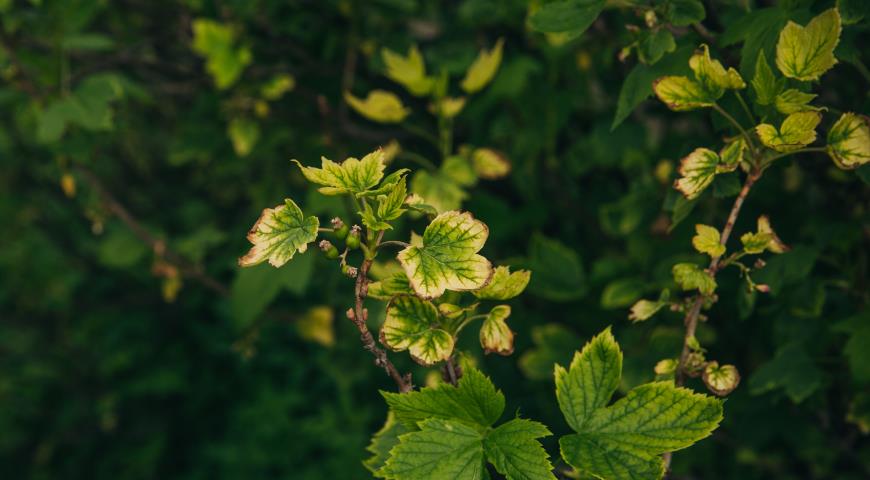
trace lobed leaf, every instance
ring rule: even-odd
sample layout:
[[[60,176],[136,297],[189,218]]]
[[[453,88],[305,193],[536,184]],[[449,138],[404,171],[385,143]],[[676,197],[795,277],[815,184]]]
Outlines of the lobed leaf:
[[[519,270],[511,273],[509,267],[505,266],[499,266],[494,269],[492,278],[488,285],[480,289],[472,291],[472,294],[479,299],[488,300],[498,300],[503,301],[517,296],[524,291],[531,278],[531,271],[527,270]]]
[[[426,76],[424,62],[419,50],[415,44],[409,50],[407,56],[403,56],[384,47],[381,52],[382,58],[386,66],[386,76],[392,80],[402,85],[412,94],[416,96],[424,96],[431,92],[435,80]]]
[[[839,12],[836,8],[832,8],[813,18],[804,28],[790,20],[780,33],[779,39],[776,47],[776,64],[780,71],[787,77],[803,81],[817,80],[820,76],[835,65],[837,61],[834,55],[834,50],[839,42],[841,30],[841,21]]]
[[[787,115],[798,112],[811,110],[816,112],[821,108],[808,105],[817,95],[803,92],[796,89],[788,89],[777,95],[774,101],[775,106],[778,111]]]
[[[674,186],[678,190],[689,200],[697,198],[712,182],[715,176],[719,162],[719,156],[714,152],[706,148],[698,148],[682,159],[679,166],[678,171],[682,177],[675,181]]]
[[[386,317],[380,333],[381,342],[394,351],[401,351],[408,350],[412,358],[417,362],[426,366],[445,360],[453,353],[454,339],[449,333],[439,327],[439,312],[432,303],[413,296],[402,295],[394,297],[390,302],[387,308]]]
[[[485,478],[483,440],[482,434],[472,427],[460,422],[433,418],[421,422],[419,431],[408,433],[400,436],[400,443],[391,450],[389,459],[377,473],[387,479],[406,480],[425,480],[460,479],[479,480]]]
[[[469,94],[477,92],[486,86],[496,74],[502,59],[504,39],[500,38],[491,50],[482,50],[467,71],[465,76],[461,83],[461,88]]]
[[[704,295],[711,295],[715,290],[717,286],[716,281],[710,273],[702,269],[697,265],[689,263],[678,263],[672,268],[672,272],[675,282],[684,290],[692,290],[696,289]]]
[[[552,472],[553,467],[549,460],[548,455],[537,439],[551,435],[550,431],[543,424],[525,419],[517,418],[501,425],[488,433],[484,441],[484,449],[487,459],[501,475],[505,475],[508,479],[527,480],[556,480]]]
[[[596,410],[606,406],[619,384],[622,370],[622,353],[609,328],[587,342],[581,352],[576,352],[568,370],[557,364],[554,371],[556,386],[556,395],[560,408],[568,423],[576,432],[583,429]]]
[[[284,199],[286,204],[264,209],[260,217],[248,233],[247,238],[254,246],[245,255],[239,259],[239,266],[248,267],[267,261],[274,267],[280,267],[293,258],[296,252],[302,253],[306,251],[308,244],[316,239],[319,221],[315,216],[305,217],[299,207],[290,199]]]
[[[788,152],[797,150],[813,142],[816,138],[815,129],[821,120],[821,114],[814,111],[804,111],[790,114],[783,122],[778,131],[774,126],[767,124],[761,124],[755,127],[757,134],[764,145],[778,152]]]
[[[506,324],[506,319],[511,315],[511,308],[506,305],[498,305],[489,312],[484,320],[479,333],[481,346],[484,348],[485,353],[495,353],[506,356],[514,352],[514,334]]]
[[[721,242],[720,233],[716,228],[706,225],[696,224],[696,235],[692,238],[692,243],[695,249],[701,253],[707,254],[713,258],[717,258],[724,254],[726,250],[725,246]]]
[[[324,157],[321,158],[321,168],[303,166],[298,160],[293,160],[299,167],[306,179],[312,182],[323,186],[318,191],[325,195],[331,195],[350,194],[360,196],[377,185],[382,178],[385,167],[383,150],[379,149],[358,160],[352,157],[347,159],[341,164],[332,161]]]
[[[852,113],[844,113],[833,126],[830,130],[827,137],[827,151],[838,167],[844,169],[854,169],[870,162],[870,121],[868,117]]]

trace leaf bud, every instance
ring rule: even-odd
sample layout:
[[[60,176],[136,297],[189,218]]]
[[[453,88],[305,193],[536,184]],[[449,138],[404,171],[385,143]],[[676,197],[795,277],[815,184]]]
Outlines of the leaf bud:
[[[769,293],[771,289],[769,285],[765,284],[756,284],[755,286],[756,290],[757,290],[762,293]]]
[[[348,235],[349,230],[346,224],[340,219],[340,218],[336,217],[331,220],[332,228],[333,226],[335,236],[339,239],[343,239]]]
[[[354,225],[350,230],[345,238],[345,242],[348,249],[354,250],[359,248],[360,244],[360,237],[361,229],[358,225]]]
[[[337,248],[333,244],[327,240],[322,240],[318,245],[320,249],[324,252],[325,256],[330,259],[337,259],[339,256],[339,252]]]

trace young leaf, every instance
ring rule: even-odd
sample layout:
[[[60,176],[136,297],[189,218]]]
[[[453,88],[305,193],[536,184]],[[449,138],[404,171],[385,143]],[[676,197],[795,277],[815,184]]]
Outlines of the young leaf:
[[[381,54],[387,69],[386,76],[392,80],[402,85],[412,94],[416,96],[425,96],[431,91],[434,82],[432,78],[426,76],[424,62],[419,50],[415,44],[409,50],[407,56],[403,56],[386,48],[382,49]]]
[[[306,179],[314,183],[325,186],[319,189],[320,194],[329,195],[351,194],[359,196],[377,185],[383,176],[385,165],[383,159],[383,151],[379,149],[367,155],[361,160],[352,157],[347,159],[341,164],[332,161],[324,157],[321,158],[322,164],[321,168],[303,166],[298,160],[293,160],[299,167]]]
[[[479,148],[474,150],[471,157],[473,169],[478,176],[482,178],[491,180],[501,178],[507,175],[511,169],[511,164],[502,154],[492,149],[486,148]]]
[[[551,435],[550,431],[543,424],[526,419],[516,418],[499,426],[487,434],[484,443],[484,450],[488,460],[500,474],[505,475],[508,479],[525,480],[554,480],[553,469],[546,452],[537,439]]]
[[[382,391],[382,395],[399,422],[412,429],[425,419],[434,418],[456,421],[485,428],[494,424],[502,414],[505,406],[505,396],[492,384],[491,380],[478,370],[473,368],[465,372],[455,387],[446,383],[424,388],[419,391],[402,394]]]
[[[569,425],[576,431],[581,431],[597,409],[604,408],[620,383],[622,364],[622,353],[615,339],[608,328],[588,342],[580,352],[576,352],[568,370],[557,364],[555,370],[556,395],[560,407]]]
[[[747,86],[739,73],[733,67],[726,70],[718,60],[713,60],[710,56],[708,45],[702,44],[699,51],[690,58],[689,64],[695,75],[695,79],[710,96],[717,99],[723,95],[725,89],[742,89]]]
[[[678,171],[682,177],[675,181],[674,187],[682,193],[689,200],[697,198],[712,182],[715,176],[719,162],[719,156],[711,150],[704,148],[698,148],[681,160]]]
[[[495,75],[501,62],[504,39],[500,38],[496,43],[492,50],[482,50],[476,59],[467,71],[465,76],[461,84],[462,89],[469,94],[477,92],[487,85]]]
[[[453,118],[461,112],[465,105],[467,100],[466,97],[443,97],[438,102],[434,102],[429,105],[429,110],[433,115],[440,116],[447,118]]]
[[[678,263],[672,269],[672,273],[675,281],[685,291],[697,289],[704,295],[711,295],[715,290],[717,285],[715,280],[710,273],[702,269],[698,265],[687,263]]]
[[[193,38],[192,49],[206,58],[206,69],[212,77],[218,89],[226,89],[233,85],[252,60],[252,54],[249,47],[236,44],[236,32],[229,26],[207,19],[197,19],[192,22]]]
[[[594,22],[603,9],[606,2],[605,0],[563,0],[545,4],[528,20],[531,28],[540,32],[550,33],[569,32],[572,38],[579,36]]]
[[[665,306],[669,305],[670,290],[664,289],[661,293],[659,299],[656,301],[647,300],[643,299],[638,301],[632,306],[628,317],[630,321],[635,322],[644,321],[650,318]]]
[[[776,48],[776,64],[780,71],[787,77],[803,81],[817,80],[820,76],[835,65],[837,61],[834,55],[834,50],[839,42],[841,30],[841,21],[839,12],[836,8],[832,8],[813,18],[804,28],[790,20],[781,32]]]
[[[349,92],[345,92],[344,97],[347,103],[359,114],[371,120],[382,123],[396,123],[400,122],[410,113],[409,109],[405,108],[400,99],[394,94],[390,92],[382,90],[372,90],[364,100],[354,96]]]
[[[745,152],[747,147],[744,137],[740,137],[735,140],[727,144],[720,152],[720,161],[717,167],[717,173],[724,173],[734,171],[743,161]]]
[[[498,300],[503,301],[518,296],[525,289],[529,282],[531,277],[531,272],[528,270],[519,270],[511,273],[509,267],[505,266],[499,266],[494,269],[493,277],[488,285],[480,289],[472,291],[473,295],[480,299],[487,300]]]
[[[506,324],[506,319],[511,315],[511,308],[507,305],[498,305],[491,310],[487,315],[481,327],[479,335],[482,348],[484,348],[485,353],[495,353],[506,356],[514,352],[514,334]]]
[[[439,312],[432,303],[413,296],[403,296],[395,296],[390,302],[387,308],[386,317],[380,333],[381,342],[394,351],[401,351],[408,350],[412,358],[421,365],[428,366],[447,359],[452,354],[454,345],[453,337],[446,331],[438,327],[439,323]]]
[[[479,479],[484,478],[484,465],[483,434],[474,428],[460,422],[435,418],[431,418],[420,423],[420,430],[402,435],[399,444],[391,450],[390,457],[378,474],[387,479],[406,480]]]
[[[789,251],[790,249],[778,236],[772,228],[770,223],[769,216],[763,215],[757,219],[757,231],[760,233],[766,234],[770,236],[770,240],[766,246],[767,250],[773,253],[780,254]]]
[[[838,167],[844,169],[853,169],[870,162],[870,118],[852,113],[844,113],[829,131],[827,138],[827,151]]]
[[[715,228],[708,225],[696,224],[696,234],[692,240],[693,245],[698,252],[707,254],[714,258],[719,257],[725,253],[726,248],[721,243],[719,231]]]
[[[684,111],[707,107],[711,107],[715,102],[717,98],[712,96],[697,82],[685,76],[665,76],[654,81],[653,86],[653,90],[658,98],[668,106],[671,110],[678,111]]]
[[[798,112],[810,110],[815,111],[821,110],[819,108],[808,105],[817,95],[809,93],[802,92],[796,89],[788,89],[776,96],[774,104],[777,110],[787,115]]]
[[[760,50],[757,59],[755,71],[755,75],[751,81],[756,97],[757,103],[761,105],[769,105],[773,103],[781,88],[779,83],[776,78],[765,57],[764,50]]]
[[[453,155],[444,159],[439,172],[445,177],[463,187],[469,187],[475,185],[478,180],[477,176],[470,162],[464,157],[460,155]]]
[[[784,120],[779,130],[769,124],[761,124],[755,127],[757,134],[764,145],[779,152],[788,152],[797,150],[813,142],[816,138],[815,129],[821,120],[821,114],[814,111],[804,111],[791,114]]]
[[[726,396],[736,388],[740,381],[740,376],[738,370],[732,365],[724,365],[720,367],[716,361],[711,361],[705,368],[702,378],[705,384],[710,391],[719,396]]]
[[[406,181],[403,176],[391,189],[387,195],[381,195],[377,196],[378,206],[375,211],[368,202],[363,202],[364,210],[361,214],[363,222],[369,229],[375,231],[393,229],[389,222],[397,219],[406,211],[403,207],[407,194],[406,185]]]
[[[745,88],[746,84],[738,72],[733,68],[725,69],[719,61],[711,59],[707,45],[701,45],[700,49],[689,59],[689,65],[694,74],[694,79],[683,76],[668,76],[657,79],[654,83],[653,88],[657,96],[671,109],[677,111],[690,110],[703,107],[712,107],[727,89],[740,89]]]
[[[774,253],[784,253],[790,249],[782,242],[770,226],[769,218],[766,216],[759,216],[757,223],[757,231],[745,233],[740,239],[744,247],[744,251],[748,254],[758,254],[768,250]]]
[[[312,242],[316,239],[319,221],[315,216],[305,217],[299,207],[290,199],[284,199],[286,204],[264,209],[260,217],[248,233],[246,238],[254,245],[247,254],[239,259],[239,265],[246,268],[267,261],[275,267],[280,267],[292,258],[296,252],[302,253],[306,251],[308,243]]]
[[[427,227],[423,235],[421,246],[410,246],[399,252],[398,259],[405,271],[415,292],[422,298],[434,298],[443,294],[445,290],[465,291],[478,289],[487,285],[493,273],[490,261],[477,253],[483,246],[488,236],[488,228],[484,223],[475,219],[467,212],[450,211],[438,215]]]

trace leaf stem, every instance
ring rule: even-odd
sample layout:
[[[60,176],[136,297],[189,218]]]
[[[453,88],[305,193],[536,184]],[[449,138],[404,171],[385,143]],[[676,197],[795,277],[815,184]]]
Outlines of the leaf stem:
[[[751,124],[755,125],[757,122],[751,110],[748,105],[739,91],[735,90],[734,93],[742,107],[748,118]]]
[[[733,126],[737,128],[746,140],[752,151],[755,152],[757,148],[754,142],[748,133],[738,121],[720,106],[714,103],[712,108],[719,113],[730,122]]]
[[[763,165],[766,166],[770,165],[772,162],[778,159],[792,155],[803,153],[818,152],[825,152],[827,151],[826,147],[808,147],[788,152],[786,152],[774,155],[763,160]]]

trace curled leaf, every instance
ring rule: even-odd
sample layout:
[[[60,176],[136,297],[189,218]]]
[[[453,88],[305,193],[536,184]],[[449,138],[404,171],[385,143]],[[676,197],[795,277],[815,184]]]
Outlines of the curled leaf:
[[[506,300],[518,296],[525,289],[529,282],[531,277],[531,272],[528,270],[521,270],[511,273],[509,267],[505,266],[500,266],[495,268],[492,278],[489,284],[478,290],[472,291],[473,295],[480,299],[489,300]]]
[[[299,207],[290,199],[285,199],[285,204],[263,210],[262,214],[247,235],[247,240],[254,245],[246,255],[239,259],[239,266],[248,267],[267,261],[275,267],[280,267],[292,258],[296,252],[303,253],[307,250],[307,244],[316,240],[319,223],[318,217],[313,216],[305,217]]]
[[[708,363],[704,370],[702,378],[708,389],[713,393],[719,396],[725,396],[732,392],[738,385],[741,378],[737,369],[732,365],[725,365],[719,366],[718,362],[713,361]]]
[[[506,324],[506,319],[511,315],[511,308],[507,305],[498,305],[489,312],[480,329],[480,339],[481,345],[486,353],[490,353],[494,352],[504,356],[510,355],[514,349],[514,334]]]
[[[698,197],[712,182],[715,176],[719,162],[719,156],[713,151],[706,148],[698,148],[682,159],[678,168],[681,178],[677,179],[674,185],[687,199],[691,200]]]
[[[852,113],[844,113],[829,131],[827,138],[827,151],[838,167],[844,169],[853,169],[870,162],[870,118]]]

